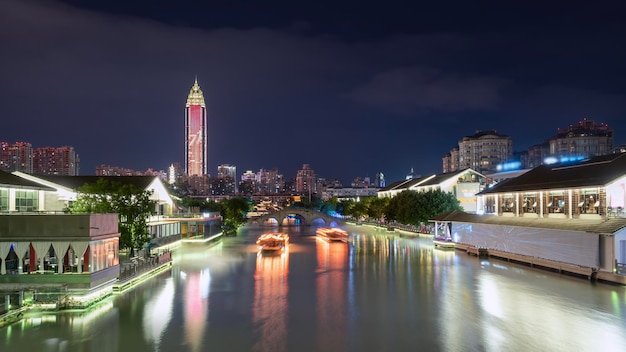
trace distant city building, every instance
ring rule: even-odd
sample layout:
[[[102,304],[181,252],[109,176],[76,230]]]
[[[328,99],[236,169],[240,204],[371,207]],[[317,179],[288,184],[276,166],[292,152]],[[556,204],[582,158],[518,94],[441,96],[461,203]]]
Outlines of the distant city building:
[[[457,151],[453,148],[443,159],[444,172],[452,172],[470,168],[483,174],[497,172],[497,166],[502,163],[510,159],[513,153],[513,142],[510,136],[497,133],[494,129],[490,131],[478,131],[473,135],[465,137],[458,142],[458,159],[455,158]]]
[[[591,120],[585,118],[575,125],[570,125],[567,129],[561,130],[559,129],[556,135],[549,140],[549,150],[550,156],[558,157],[563,156],[577,156],[588,157],[599,156],[613,153],[614,145],[613,129],[609,128],[605,123],[598,124]]]
[[[241,181],[256,181],[256,173],[250,170],[247,170],[247,171],[243,173],[241,177]]]
[[[241,181],[239,182],[238,191],[240,194],[249,195],[255,194],[257,189],[256,184],[256,174],[252,170],[248,170],[241,175]]]
[[[195,175],[193,176],[184,176],[181,180],[183,185],[186,185],[184,193],[187,195],[198,196],[200,195],[203,196],[211,194],[211,179],[209,175]]]
[[[512,159],[506,161],[500,165],[498,171],[510,171],[514,161],[520,162],[517,169],[530,169],[545,164],[576,162],[587,158],[615,153],[613,130],[603,123],[599,124],[585,118],[574,125],[570,125],[567,129],[561,130],[559,128],[557,134],[547,139],[543,142],[530,147],[525,151],[521,152]]]
[[[366,188],[371,186],[370,178],[368,177],[363,178],[359,177],[357,177],[352,181],[351,186],[354,188]]]
[[[446,154],[443,158],[443,172],[445,173],[453,171],[459,170],[459,150],[458,146],[452,148],[450,152]]]
[[[311,194],[317,192],[317,187],[316,176],[314,170],[310,168],[310,164],[303,164],[303,168],[297,171],[296,180],[296,192],[302,194]]]
[[[186,104],[185,113],[185,149],[186,153],[185,160],[185,172],[187,176],[199,176],[207,174],[207,114],[205,101],[201,90],[196,79],[189,93]]]
[[[32,144],[25,142],[17,142],[13,144],[10,144],[6,142],[0,142],[0,171],[10,172],[19,171],[27,173],[33,173],[33,166],[32,161],[33,153]]]
[[[543,164],[545,159],[550,155],[550,142],[547,140],[542,143],[534,145],[528,148],[526,152],[525,152],[520,155],[520,159],[521,167],[529,169],[539,166]]]
[[[412,168],[411,168],[409,173],[406,175],[405,180],[409,180],[415,178],[419,178],[422,176],[419,174],[415,173],[414,169]]]
[[[376,187],[362,187],[338,188],[328,187],[321,192],[321,200],[326,201],[333,197],[337,197],[338,200],[349,199],[356,200],[360,198],[371,197],[376,197],[380,189]]]
[[[33,149],[33,174],[42,175],[52,175],[75,176],[79,175],[79,159],[73,147],[69,146],[64,146],[60,147],[44,147]]]
[[[283,176],[276,167],[270,170],[260,169],[256,174],[256,193],[261,194],[276,194],[285,192],[285,181]]]
[[[384,174],[381,172],[380,172],[376,174],[376,175],[374,183],[374,187],[378,188],[382,188],[386,187],[386,183]]]
[[[173,184],[177,183],[182,174],[180,166],[180,163],[176,162],[171,164],[168,168],[167,176],[167,180],[168,184]]]
[[[153,176],[158,177],[163,181],[167,180],[167,173],[164,171],[157,171],[150,168],[145,171],[139,171],[131,169],[108,165],[102,164],[104,165],[97,166],[95,175],[98,176]]]
[[[218,166],[217,173],[217,180],[212,181],[212,194],[226,195],[230,194],[234,194],[238,192],[237,178],[236,173],[236,167],[232,165],[227,164],[223,164]],[[215,187],[219,187],[218,191]]]
[[[102,164],[96,167],[95,176],[132,176],[140,174],[132,169]]]

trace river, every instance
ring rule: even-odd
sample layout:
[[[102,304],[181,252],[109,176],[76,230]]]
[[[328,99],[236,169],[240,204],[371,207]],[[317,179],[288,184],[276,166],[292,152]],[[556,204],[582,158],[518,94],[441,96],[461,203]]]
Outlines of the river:
[[[290,234],[291,244],[283,255],[259,255],[254,241],[265,229],[252,226],[243,228],[237,237],[225,238],[212,245],[184,245],[175,251],[173,269],[119,295],[115,295],[88,310],[28,315],[21,321],[0,329],[0,351],[173,351],[177,352],[224,351],[620,351],[626,350],[626,287],[594,282],[493,259],[479,258],[457,251],[436,249],[428,237],[412,238],[366,226],[345,225],[351,237],[349,243],[327,243],[316,238],[311,227],[291,227],[282,229]]]

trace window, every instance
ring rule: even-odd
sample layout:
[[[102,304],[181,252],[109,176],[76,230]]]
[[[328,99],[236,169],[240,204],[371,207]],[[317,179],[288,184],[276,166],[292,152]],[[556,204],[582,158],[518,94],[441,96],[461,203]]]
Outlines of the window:
[[[580,214],[597,214],[599,205],[598,191],[596,188],[591,190],[582,190],[581,193],[578,206],[580,210]]]
[[[9,209],[9,195],[8,189],[0,189],[0,211],[8,211]]]
[[[38,210],[38,193],[34,191],[15,191],[15,198],[16,196],[15,202],[16,210],[22,212],[29,212]]]
[[[502,206],[501,204],[502,212],[514,212],[515,210],[515,204],[514,199],[512,194],[505,194],[503,197]]]
[[[564,191],[559,191],[557,192],[550,192],[547,198],[547,202],[546,207],[548,213],[564,213],[565,195]]]
[[[536,193],[531,193],[529,194],[525,194],[524,197],[524,212],[527,213],[536,213],[537,203],[537,197]]]

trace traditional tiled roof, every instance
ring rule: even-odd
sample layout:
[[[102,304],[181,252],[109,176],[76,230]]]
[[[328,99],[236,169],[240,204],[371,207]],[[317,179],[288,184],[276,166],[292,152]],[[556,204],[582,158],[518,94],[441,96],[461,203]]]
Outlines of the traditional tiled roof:
[[[626,218],[621,217],[605,219],[562,219],[540,218],[516,217],[507,217],[492,215],[480,215],[467,213],[458,210],[455,210],[434,216],[430,221],[472,223],[508,226],[541,228],[588,232],[602,234],[613,234],[626,227]]]
[[[53,188],[38,184],[38,183],[25,179],[3,171],[0,171],[0,186],[4,186],[10,188],[17,188],[30,189],[50,191],[55,191],[55,189]]]
[[[544,190],[592,187],[604,186],[626,175],[626,153],[613,154],[595,157],[573,164],[541,165],[517,177],[498,184],[493,187],[486,189],[478,194],[486,194]]]
[[[462,174],[471,169],[463,169],[465,170],[456,171],[423,177],[406,180],[399,181],[392,184],[379,191],[380,192],[388,191],[393,190],[406,190],[416,185],[423,186],[434,186],[438,185],[451,178],[456,177]]]
[[[381,189],[379,192],[390,191],[390,190],[399,189],[403,188],[403,184],[404,185],[414,180],[412,179],[408,179],[410,180],[405,180],[397,181]]]

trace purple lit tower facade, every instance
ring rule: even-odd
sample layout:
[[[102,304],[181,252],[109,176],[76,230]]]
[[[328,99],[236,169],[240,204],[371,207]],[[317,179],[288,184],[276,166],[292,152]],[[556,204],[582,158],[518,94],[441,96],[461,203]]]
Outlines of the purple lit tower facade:
[[[205,101],[203,95],[196,78],[187,98],[185,113],[185,150],[186,154],[185,163],[185,171],[187,176],[199,176],[207,174],[207,115]]]

